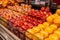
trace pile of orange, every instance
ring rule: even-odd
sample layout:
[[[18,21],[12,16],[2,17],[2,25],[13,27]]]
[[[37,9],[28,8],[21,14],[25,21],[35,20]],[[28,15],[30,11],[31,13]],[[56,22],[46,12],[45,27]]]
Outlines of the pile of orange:
[[[33,29],[28,29],[25,34],[26,34],[26,37],[27,35],[30,39],[35,40],[41,40],[39,39],[44,40],[60,40],[60,9],[57,9],[56,13],[46,18],[46,22],[42,23],[44,24],[39,24],[38,26],[31,28]]]

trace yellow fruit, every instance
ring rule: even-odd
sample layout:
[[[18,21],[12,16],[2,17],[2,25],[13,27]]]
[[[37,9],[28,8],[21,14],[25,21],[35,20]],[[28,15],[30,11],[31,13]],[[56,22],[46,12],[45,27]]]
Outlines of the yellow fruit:
[[[44,38],[42,34],[38,33],[34,34],[37,38],[43,40],[43,38]]]
[[[49,40],[59,40],[58,36],[54,34],[53,34],[49,36]]]
[[[33,36],[33,40],[38,40],[40,39],[36,36]]]
[[[54,35],[55,33],[60,39],[60,31],[56,30],[58,31],[54,31]]]
[[[42,29],[41,30],[45,28],[43,24],[39,24],[38,27],[38,28]]]
[[[60,15],[57,14],[54,14],[50,16],[55,19],[56,18]]]
[[[49,24],[51,23],[45,22],[43,23],[44,27],[49,27]]]
[[[56,24],[60,24],[60,18],[56,18],[55,20],[54,18],[54,23]]]
[[[55,13],[56,14],[52,14],[57,17],[59,16],[59,15]]]
[[[44,38],[48,36],[48,33],[42,30],[41,32],[40,30],[40,33]]]
[[[35,33],[39,32],[41,29],[38,27],[34,27],[31,29],[35,30]]]
[[[52,24],[49,26],[52,30],[56,30],[57,28],[58,27],[54,24]]]
[[[26,40],[30,40],[30,39],[26,37]]]
[[[58,28],[58,31],[60,31],[60,28]]]
[[[48,21],[46,22],[52,23],[53,22],[53,18],[50,16],[49,17],[48,16],[46,20]]]
[[[35,32],[35,30],[31,29],[26,30],[32,34],[36,33]]]
[[[44,39],[47,40],[49,40],[49,38]]]
[[[60,16],[56,17],[56,18],[60,19]]]
[[[51,33],[54,31],[49,27],[48,27],[44,30],[46,31],[44,32]]]
[[[57,9],[56,13],[60,15],[60,9]]]
[[[33,35],[31,33],[27,32],[24,34],[31,39],[32,39]]]
[[[2,2],[2,6],[5,7],[7,6],[8,0],[3,0]]]

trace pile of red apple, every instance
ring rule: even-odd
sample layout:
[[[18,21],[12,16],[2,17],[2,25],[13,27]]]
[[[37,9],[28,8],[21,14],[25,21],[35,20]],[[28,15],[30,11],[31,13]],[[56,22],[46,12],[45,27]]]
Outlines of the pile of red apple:
[[[10,9],[4,8],[5,9],[0,9],[0,16],[4,18],[10,22],[11,22],[13,26],[17,28],[17,27],[22,28],[25,30],[26,30],[33,27],[38,25],[39,24],[43,24],[41,23],[45,22],[46,17],[50,16],[51,15],[51,11],[50,13],[48,6],[47,8],[43,7],[42,6],[41,10],[38,10],[30,9],[30,11],[27,11],[27,15],[25,15],[24,15],[19,12],[14,11]],[[26,14],[26,12],[24,13]],[[23,9],[22,8],[22,10],[23,10]]]
[[[32,9],[32,10],[28,12],[28,15],[36,18],[39,19],[45,20],[46,18],[47,17],[51,15],[51,13],[48,7],[47,8],[43,7],[42,6],[41,10],[36,10]]]

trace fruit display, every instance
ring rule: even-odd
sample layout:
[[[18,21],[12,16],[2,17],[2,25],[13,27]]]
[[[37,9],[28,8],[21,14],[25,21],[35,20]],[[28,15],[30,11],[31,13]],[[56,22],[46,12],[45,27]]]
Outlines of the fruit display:
[[[59,28],[52,33],[54,34],[50,34],[49,37],[48,37],[44,40],[59,40],[60,38],[59,34],[60,36],[60,28]]]
[[[43,7],[42,7],[41,10],[35,10],[33,9],[29,12],[28,13],[29,16],[35,17],[39,19],[45,20],[46,18],[47,17],[51,15],[51,13],[48,6],[47,8]]]
[[[37,35],[35,33],[38,33],[39,31],[41,31],[41,36],[43,32],[45,32],[45,31],[42,32],[41,30],[45,29],[46,26],[48,27],[50,24],[47,23],[47,22],[45,22],[47,17],[49,16],[52,15],[48,7],[46,8],[46,7],[42,7],[41,10],[35,10],[35,9],[32,9],[30,5],[26,5],[26,4],[21,4],[21,6],[17,5],[16,3],[14,6],[7,6],[7,8],[0,8],[0,17],[4,18],[5,20],[7,20],[8,25],[11,25],[9,27],[6,28],[9,29],[10,31],[13,32],[16,36],[18,36],[20,39],[25,40],[25,37],[27,37],[27,36],[25,36],[25,33],[27,29],[29,32],[28,34],[29,35],[29,33],[31,32],[31,34]],[[31,30],[28,30],[28,29],[31,29]],[[32,39],[32,36],[30,35]],[[43,23],[44,21],[45,23]],[[34,39],[35,37],[33,37]],[[38,25],[38,24],[40,24]],[[37,27],[37,26],[39,26]],[[48,36],[48,35],[46,34]],[[48,10],[48,11],[47,11]],[[43,24],[42,24],[43,23]],[[44,24],[44,25],[43,25]],[[45,26],[45,27],[44,27]],[[32,32],[33,31],[33,32]],[[46,36],[45,36],[46,37]],[[30,37],[29,37],[30,38]],[[37,39],[37,38],[36,39]],[[35,40],[35,39],[34,40]]]
[[[31,5],[23,4],[22,3],[19,7],[19,5],[15,3],[15,5],[13,6],[7,6],[7,8],[15,11],[18,12],[25,14],[29,11],[31,10]]]
[[[25,33],[26,36],[33,40],[60,40],[60,35],[59,37],[60,33],[60,9],[57,9],[56,13],[51,15],[46,18],[46,22],[45,22],[42,24],[38,24],[38,26],[31,28],[33,29],[28,29]],[[27,39],[26,38],[26,40],[27,40]]]
[[[41,24],[46,21],[46,18],[51,15],[51,12],[46,10],[49,10],[48,6],[47,8],[43,7],[42,6],[41,10],[38,10],[32,9],[30,5],[21,4],[21,6],[15,5],[17,6],[10,6],[7,8],[2,8],[0,9],[1,11],[0,16],[4,18],[10,22],[14,24],[13,25],[15,28],[17,26],[23,28],[25,30],[32,28],[34,26],[38,26],[36,25]],[[28,14],[32,13],[31,14],[31,15]],[[29,8],[31,9],[28,9]],[[26,11],[26,9],[27,9],[27,10]],[[42,12],[42,13],[41,14],[41,12]],[[26,16],[26,14],[27,14],[27,15]],[[38,18],[38,16],[39,16],[39,17]]]
[[[23,3],[20,5],[20,2],[21,0],[0,0],[0,17],[2,17],[0,18],[1,19],[1,21],[6,21],[8,23],[4,24],[2,23],[2,25],[8,25],[8,27],[6,27],[7,29],[10,30],[12,33],[14,33],[16,36],[19,37],[21,40],[60,40],[60,9],[57,9],[57,10],[55,14],[53,14],[50,12],[50,8],[49,7],[41,7],[41,9],[39,8],[41,10],[38,10],[38,9],[33,9],[31,5],[24,4]],[[2,20],[2,19],[5,19],[5,20]],[[22,1],[23,1],[23,0]],[[25,0],[24,0],[25,1]],[[2,19],[1,18],[2,18]]]
[[[19,2],[19,0],[18,0],[0,0],[0,6],[5,7],[9,5],[16,5],[14,4]]]

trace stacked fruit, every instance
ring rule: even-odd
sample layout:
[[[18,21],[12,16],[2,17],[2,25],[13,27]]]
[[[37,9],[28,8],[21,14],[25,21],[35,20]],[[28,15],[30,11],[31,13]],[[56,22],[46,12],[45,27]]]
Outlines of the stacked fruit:
[[[38,26],[31,28],[33,29],[28,29],[26,32],[26,37],[27,35],[30,39],[35,40],[41,40],[39,39],[43,40],[47,39],[46,40],[59,40],[60,38],[58,35],[60,35],[60,32],[59,34],[60,30],[60,9],[58,9],[55,14],[52,15],[46,18],[46,22],[42,23],[44,24],[39,24]],[[57,30],[57,31],[56,32],[56,30]],[[49,37],[49,38],[48,39],[48,37]],[[57,39],[55,39],[55,38],[56,38]],[[58,31],[58,30],[59,30],[59,31]]]
[[[5,7],[9,5],[15,5],[16,2],[18,5],[19,0],[0,0],[0,6]]]
[[[24,4],[20,4],[22,5],[20,6],[16,4],[13,6],[8,6],[8,9],[15,10],[13,11],[20,12],[22,14],[29,14],[27,12],[31,10],[31,5]]]
[[[34,18],[32,19],[36,21],[35,19],[37,19],[42,20],[38,22],[45,21],[46,17],[50,16],[51,14],[51,13],[48,7],[47,8],[43,7],[42,6],[41,10],[39,10],[31,9],[31,6],[25,4],[21,4],[21,6],[16,6],[18,5],[14,6],[8,6],[8,9],[11,9],[17,11],[22,14],[27,15]]]
[[[8,6],[8,9],[14,10],[21,13],[21,14],[25,14],[26,16],[26,14],[33,17],[42,18],[43,16],[43,19],[48,16],[52,14],[51,13],[49,7],[45,8],[46,7],[42,7],[41,10],[39,10],[31,9],[31,5],[21,4],[21,6],[17,5],[13,6]]]
[[[4,8],[5,7],[8,5],[6,4],[10,4],[10,5],[16,2],[13,0],[0,0],[0,6],[1,4]]]
[[[17,12],[10,9],[7,9],[5,8],[5,9],[1,9],[0,17],[1,16],[10,22],[13,23],[13,26],[15,26],[16,27],[18,25],[19,27],[22,27],[23,29],[27,30],[27,29],[32,28],[33,26],[37,26],[39,24],[43,23],[45,21],[46,17],[48,17],[50,15],[50,13],[46,13],[44,17],[44,12],[42,13],[39,12],[39,11],[36,11],[39,12],[39,14],[42,14],[42,17],[41,17],[42,19],[39,18],[33,17],[32,16],[24,15],[19,12]],[[50,11],[47,11],[47,12],[50,12]],[[36,13],[36,16],[38,13]],[[41,16],[41,15],[39,15],[39,17]],[[25,14],[26,12],[24,12]],[[24,6],[23,6],[24,7]],[[18,8],[18,7],[17,8]],[[44,8],[44,7],[43,7]],[[23,9],[22,10],[23,10]],[[27,10],[28,11],[28,10]],[[46,11],[46,10],[45,10]],[[33,12],[32,12],[33,13]],[[33,15],[33,14],[32,15]]]
[[[42,7],[41,10],[35,10],[33,9],[30,11],[28,13],[29,16],[35,17],[39,19],[45,20],[46,18],[47,17],[51,15],[51,13],[49,7],[45,8],[46,7]]]
[[[54,34],[50,34],[49,37],[48,37],[44,40],[60,40],[60,28],[59,28],[52,33]]]
[[[26,33],[26,34],[30,39],[35,40],[42,39],[40,40],[42,40],[49,36],[49,34],[53,33],[53,31],[57,29],[58,26],[54,25],[56,24],[51,24],[47,22],[42,23],[44,24],[40,24],[36,27],[31,28],[33,29],[28,29]],[[36,39],[35,38],[36,36]]]

